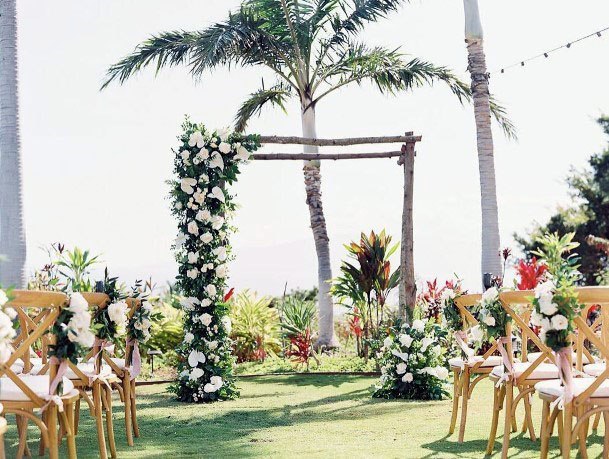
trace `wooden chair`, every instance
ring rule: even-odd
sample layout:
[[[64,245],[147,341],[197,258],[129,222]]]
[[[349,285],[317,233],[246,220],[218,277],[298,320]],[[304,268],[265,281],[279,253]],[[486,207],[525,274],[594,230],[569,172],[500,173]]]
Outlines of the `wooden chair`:
[[[499,297],[505,310],[512,320],[506,325],[505,336],[511,337],[515,327],[519,331],[522,341],[522,350],[520,362],[516,361],[511,339],[506,341],[505,345],[508,357],[513,363],[511,376],[506,378],[504,374],[504,365],[493,368],[489,377],[495,384],[492,422],[486,452],[487,456],[492,454],[498,428],[500,413],[504,410],[504,431],[502,449],[502,458],[507,459],[511,433],[517,431],[515,419],[516,411],[519,402],[523,403],[525,411],[525,419],[522,430],[528,430],[531,440],[537,440],[532,420],[532,409],[530,397],[535,390],[535,384],[541,381],[558,379],[558,368],[554,363],[554,356],[552,352],[540,339],[531,328],[529,320],[532,309],[530,300],[534,295],[534,291],[508,291],[501,292]],[[532,361],[528,361],[527,351],[528,341],[532,341],[540,351],[537,357]],[[513,392],[518,389],[518,396]]]
[[[0,417],[0,459],[5,459],[4,434],[5,435],[7,431],[7,422],[4,416]],[[3,407],[0,403],[0,413],[3,413]]]
[[[0,365],[0,374],[2,381],[0,388],[0,402],[4,408],[4,413],[11,413],[16,415],[19,436],[18,459],[29,453],[27,445],[27,425],[30,420],[35,423],[41,432],[41,442],[43,449],[48,449],[50,459],[58,459],[58,428],[59,423],[67,438],[68,458],[76,458],[76,450],[74,434],[73,404],[78,398],[78,393],[68,379],[64,378],[59,385],[54,385],[60,363],[53,359],[48,363],[48,375],[17,375],[11,368],[19,359],[27,364],[32,345],[45,337],[51,345],[54,341],[53,335],[46,335],[54,324],[61,311],[68,303],[68,298],[65,294],[56,292],[22,291],[17,290],[12,292],[14,298],[4,307],[13,307],[17,312],[21,332],[14,342],[14,351],[8,361]],[[32,310],[41,312],[33,315],[40,321],[32,322]],[[33,413],[35,409],[40,409],[42,413],[41,419]],[[63,386],[60,394],[58,386]]]
[[[454,358],[449,360],[449,364],[453,373],[453,400],[452,413],[449,431],[449,435],[454,432],[458,415],[459,403],[461,400],[461,415],[458,439],[459,443],[463,443],[468,412],[468,404],[475,386],[482,380],[488,377],[494,367],[500,364],[502,360],[500,356],[494,355],[497,349],[497,344],[495,343],[481,356],[475,356],[472,358]],[[471,328],[478,324],[478,322],[468,309],[476,305],[481,298],[480,294],[461,295],[455,301],[461,315],[464,326],[462,331],[465,332]],[[472,382],[472,375],[474,378]]]
[[[557,422],[562,455],[565,459],[570,457],[572,443],[577,439],[581,456],[587,458],[586,443],[590,417],[602,413],[605,425],[604,446],[603,457],[609,457],[609,369],[605,367],[596,377],[578,377],[573,379],[572,400],[564,400],[565,388],[560,380],[546,381],[537,384],[536,389],[543,403],[542,416],[541,447],[540,456],[545,459],[548,454],[549,442],[555,422]],[[609,308],[609,287],[583,287],[577,289],[578,299],[584,306],[582,313],[574,319],[576,332],[571,341],[577,344],[577,368],[583,361],[583,341],[587,339],[605,361],[609,358],[609,351],[607,331],[609,324],[601,325],[602,332],[600,338],[586,320],[587,312],[592,305],[599,304],[602,310]],[[609,311],[601,312],[602,317],[609,318]]]

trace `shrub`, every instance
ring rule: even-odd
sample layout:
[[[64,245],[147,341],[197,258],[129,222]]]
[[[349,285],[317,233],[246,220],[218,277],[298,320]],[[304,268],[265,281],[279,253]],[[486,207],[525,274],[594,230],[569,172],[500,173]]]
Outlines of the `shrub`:
[[[271,298],[267,297],[258,298],[246,290],[238,295],[235,299],[231,310],[232,327],[231,338],[233,342],[233,350],[239,362],[258,360],[263,360],[269,355],[273,356],[281,350],[280,334],[280,320],[276,309],[270,306]]]
[[[376,385],[373,397],[384,398],[398,398],[420,400],[439,400],[448,395],[445,386],[445,381],[448,377],[449,372],[444,365],[444,351],[441,346],[441,342],[445,337],[446,333],[434,320],[416,319],[410,324],[401,325],[398,323],[390,329],[381,349],[379,359],[382,374],[379,381]]]

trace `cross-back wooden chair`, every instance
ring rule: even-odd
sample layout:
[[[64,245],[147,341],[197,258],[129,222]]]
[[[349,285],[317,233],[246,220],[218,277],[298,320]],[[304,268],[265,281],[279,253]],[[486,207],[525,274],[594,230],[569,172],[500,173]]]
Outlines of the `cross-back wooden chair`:
[[[449,435],[454,432],[458,415],[460,400],[461,402],[461,414],[458,441],[463,443],[468,412],[468,405],[475,386],[482,380],[488,377],[494,367],[501,363],[501,357],[496,355],[497,345],[495,342],[482,356],[466,356],[450,359],[449,364],[453,373],[453,403]],[[462,319],[463,327],[462,332],[466,333],[470,329],[479,323],[469,309],[478,303],[481,298],[481,294],[469,294],[458,297],[455,301]],[[463,355],[473,350],[462,347]],[[463,347],[463,338],[459,338],[461,343]]]
[[[570,390],[572,397],[569,401],[564,394],[568,391],[561,380],[545,381],[537,384],[536,389],[543,403],[541,441],[541,457],[546,458],[548,454],[549,441],[553,431],[554,423],[557,422],[561,448],[562,458],[569,458],[573,441],[578,440],[581,457],[587,457],[586,444],[590,418],[597,414],[602,414],[605,425],[604,446],[603,457],[609,457],[609,367],[603,370],[595,376],[573,378]],[[572,339],[572,343],[578,343],[576,350],[577,367],[583,363],[583,343],[586,339],[599,353],[600,357],[605,361],[609,358],[609,349],[607,333],[609,324],[601,325],[601,337],[595,331],[595,324],[589,325],[587,321],[587,313],[591,306],[597,304],[601,307],[601,317],[609,318],[609,311],[602,312],[603,309],[609,309],[609,287],[583,287],[577,289],[578,300],[584,307],[581,314],[575,317],[574,322],[576,332]]]
[[[2,380],[0,387],[0,402],[4,408],[4,413],[16,414],[19,437],[18,458],[29,452],[27,445],[27,421],[33,421],[41,431],[41,442],[43,449],[48,449],[50,459],[58,458],[59,437],[57,428],[59,423],[67,438],[68,454],[69,459],[76,458],[76,449],[74,435],[73,403],[78,399],[78,393],[67,378],[56,377],[60,362],[53,358],[47,363],[48,375],[18,375],[10,368],[20,359],[27,365],[31,347],[42,339],[48,339],[47,344],[54,344],[54,336],[48,333],[56,321],[63,307],[68,305],[68,298],[65,294],[56,292],[26,291],[16,290],[12,292],[14,299],[4,306],[11,307],[17,312],[20,328],[20,332],[13,344],[14,350],[7,362],[0,364],[0,376]],[[41,418],[33,414],[36,408],[42,411]],[[31,317],[37,317],[40,321],[34,321]]]
[[[494,392],[493,415],[486,453],[488,455],[492,454],[498,428],[500,413],[504,410],[504,431],[502,449],[502,458],[507,459],[511,433],[516,431],[516,410],[520,402],[524,404],[525,420],[522,428],[523,432],[528,430],[531,440],[537,440],[532,419],[531,395],[535,390],[535,384],[541,381],[550,380],[558,378],[558,368],[554,363],[554,356],[550,348],[546,346],[531,328],[529,319],[532,310],[531,299],[534,295],[534,291],[506,291],[500,293],[499,297],[503,307],[512,320],[506,325],[505,337],[511,337],[514,331],[518,331],[522,339],[522,350],[520,362],[514,358],[514,351],[511,338],[506,340],[505,347],[508,358],[513,364],[506,375],[504,365],[493,368],[489,377],[495,384]],[[526,348],[530,339],[540,351],[534,361],[528,361]],[[519,392],[515,396],[515,389]]]
[[[5,418],[4,417],[0,417],[0,459],[5,459],[4,434],[5,435],[7,431],[7,422]],[[3,407],[0,403],[0,414],[4,413],[3,412]]]

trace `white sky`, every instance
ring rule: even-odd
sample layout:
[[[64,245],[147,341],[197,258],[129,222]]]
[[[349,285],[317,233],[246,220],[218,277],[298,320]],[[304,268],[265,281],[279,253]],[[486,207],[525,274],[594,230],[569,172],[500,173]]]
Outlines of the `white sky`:
[[[269,85],[274,79],[257,69],[217,70],[196,86],[182,67],[162,72],[156,79],[150,69],[123,85],[98,92],[106,68],[152,33],[176,29],[195,30],[225,17],[238,0],[133,0],[59,1],[19,0],[19,35],[21,130],[24,164],[24,198],[30,270],[45,261],[39,246],[58,241],[101,252],[111,271],[129,280],[150,275],[160,283],[173,277],[176,269],[170,249],[176,226],[169,213],[165,181],[171,177],[172,152],[184,113],[212,128],[229,125],[243,97],[259,87],[261,75]],[[410,130],[422,135],[415,170],[415,261],[418,278],[446,278],[456,271],[472,289],[478,286],[480,230],[479,189],[472,107],[461,107],[445,87],[440,85],[391,98],[379,94],[370,86],[347,88],[323,100],[318,107],[318,136],[327,137],[400,134]],[[520,142],[509,142],[495,129],[496,160],[502,245],[514,245],[511,235],[530,227],[534,220],[544,221],[559,203],[568,202],[565,180],[571,166],[579,167],[606,142],[593,120],[608,109],[609,34],[580,43],[549,58],[491,77],[491,90],[506,106],[519,131]],[[261,162],[248,165],[235,189],[241,206],[234,224],[241,230],[233,239],[237,257],[232,266],[232,285],[265,293],[279,294],[285,285],[307,287],[316,284],[316,261],[299,162]],[[480,0],[488,66],[491,71],[609,25],[609,3],[604,0],[577,2],[562,0]],[[323,194],[335,275],[344,252],[342,244],[358,237],[358,232],[384,228],[399,240],[402,203],[402,172],[392,159],[323,163]],[[463,37],[463,8],[461,0],[425,0],[405,6],[400,13],[367,28],[363,37],[369,43],[402,48],[403,52],[449,67],[466,80],[466,53]],[[250,124],[250,132],[300,136],[299,107],[292,103],[288,116],[270,108]]]

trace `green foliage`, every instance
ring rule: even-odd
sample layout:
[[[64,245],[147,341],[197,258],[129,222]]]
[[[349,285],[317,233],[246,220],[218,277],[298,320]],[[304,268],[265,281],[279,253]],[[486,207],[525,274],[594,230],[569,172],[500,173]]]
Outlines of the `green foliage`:
[[[376,364],[373,360],[351,355],[343,354],[321,354],[317,356],[316,361],[308,371],[312,373],[319,372],[373,372],[377,371]],[[296,367],[287,359],[276,356],[270,357],[263,361],[244,362],[237,365],[236,374],[240,375],[245,374],[257,374],[292,373],[300,371],[299,367]]]
[[[175,351],[182,342],[184,337],[183,320],[183,311],[172,306],[167,297],[163,297],[155,305],[155,312],[161,315],[154,316],[154,318],[151,329],[151,337],[142,347],[144,350],[149,349],[159,350],[165,354],[171,351]],[[176,296],[173,298],[169,297],[172,302]]]
[[[514,236],[529,257],[541,247],[540,237],[547,233],[563,235],[574,232],[573,241],[580,243],[578,250],[581,260],[581,274],[586,285],[595,285],[603,281],[608,265],[608,255],[593,244],[586,244],[588,236],[592,235],[607,239],[609,235],[609,146],[601,152],[593,154],[589,160],[589,167],[582,171],[573,171],[567,181],[572,197],[572,203],[569,207],[559,210],[550,218],[548,222],[535,228],[528,236]],[[609,135],[609,117],[604,116],[597,120],[605,133]]]
[[[499,298],[500,290],[495,287],[491,287],[484,292],[480,301],[475,308],[478,318],[480,327],[487,341],[493,341],[506,336],[506,327],[512,320],[510,315],[506,311],[502,303]]]
[[[279,315],[276,309],[270,306],[271,302],[271,297],[258,297],[246,290],[238,295],[233,303],[231,317],[233,325],[231,335],[234,352],[239,362],[255,360],[263,360],[268,356],[275,356],[281,350],[280,331],[280,322]]]
[[[351,314],[357,314],[361,321],[364,344],[362,351],[363,355],[368,355],[371,347],[370,343],[378,338],[386,312],[386,301],[390,292],[398,285],[400,276],[399,268],[392,272],[389,259],[400,245],[391,245],[391,237],[383,231],[377,235],[373,230],[368,237],[361,232],[360,243],[353,242],[346,246],[349,258],[354,262],[344,261],[341,266],[341,275],[333,281],[331,292],[339,299],[340,303],[351,309]]]
[[[287,296],[281,304],[280,310],[281,318],[281,327],[288,338],[303,334],[306,330],[313,331],[317,313],[316,303],[309,300],[303,300],[295,296]]]

